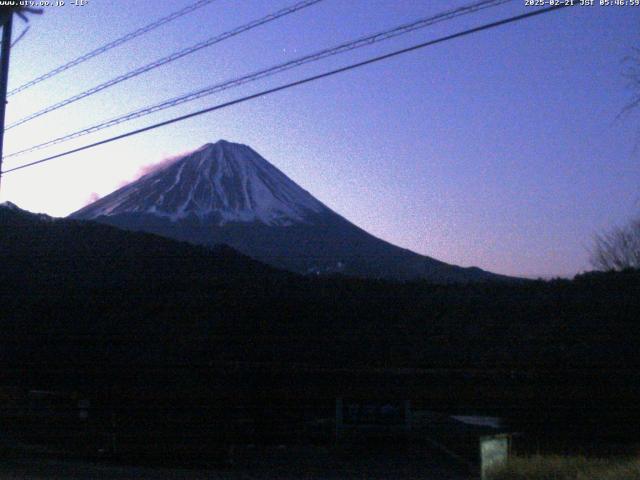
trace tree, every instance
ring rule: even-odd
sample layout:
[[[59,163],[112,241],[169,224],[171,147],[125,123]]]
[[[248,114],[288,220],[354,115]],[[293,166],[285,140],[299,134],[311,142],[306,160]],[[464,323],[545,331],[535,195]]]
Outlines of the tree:
[[[632,94],[630,101],[622,110],[619,115],[622,115],[628,113],[640,106],[640,48],[633,48],[633,53],[628,56],[624,59],[624,64],[625,66],[622,75],[628,80],[628,87]]]
[[[607,271],[612,270],[622,270],[630,268],[636,269],[640,268],[640,218],[637,218],[623,227],[618,227],[613,229],[607,233],[596,235],[593,248],[591,254],[591,263],[595,269]]]

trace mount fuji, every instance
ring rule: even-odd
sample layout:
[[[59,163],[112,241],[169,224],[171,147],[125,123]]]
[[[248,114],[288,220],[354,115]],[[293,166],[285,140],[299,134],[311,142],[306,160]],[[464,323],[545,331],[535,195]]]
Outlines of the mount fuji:
[[[425,279],[437,282],[462,282],[507,279],[475,267],[464,268],[447,264],[393,245],[371,235],[353,224],[316,199],[248,146],[221,140],[214,144],[206,144],[197,150],[155,170],[72,214],[70,218],[97,221],[129,230],[149,232],[191,243],[207,245],[226,244],[255,259],[276,267],[303,274],[325,274],[338,273],[358,277],[403,280]]]

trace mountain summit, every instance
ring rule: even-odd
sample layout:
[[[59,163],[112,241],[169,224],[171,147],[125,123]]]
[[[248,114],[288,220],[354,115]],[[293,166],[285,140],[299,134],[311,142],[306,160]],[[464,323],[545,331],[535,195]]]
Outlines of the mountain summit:
[[[309,274],[341,273],[354,276],[402,280],[425,279],[440,282],[474,281],[507,278],[474,268],[461,268],[406,250],[374,237],[331,210],[249,147],[221,140],[214,144],[206,144],[197,150],[161,167],[72,214],[72,218],[98,221],[131,230],[142,230],[193,243],[207,245],[226,244],[262,262],[295,272]]]
[[[218,226],[230,223],[247,223],[256,222],[272,226],[287,226],[299,222],[305,223],[311,216],[329,211],[326,207],[249,147],[222,140],[214,144],[207,144],[162,169],[153,172],[80,210],[73,215],[78,218],[92,218],[130,213],[151,214],[175,221],[193,216]]]

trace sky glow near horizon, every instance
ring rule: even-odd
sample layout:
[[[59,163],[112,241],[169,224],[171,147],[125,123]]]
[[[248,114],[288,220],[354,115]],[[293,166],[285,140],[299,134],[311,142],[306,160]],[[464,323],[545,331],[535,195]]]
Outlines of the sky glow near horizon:
[[[146,166],[221,139],[247,144],[329,207],[367,231],[394,244],[456,265],[476,266],[499,273],[524,276],[570,276],[589,268],[588,249],[594,233],[621,224],[640,211],[640,112],[616,118],[632,95],[623,76],[624,60],[640,42],[640,7],[592,7],[566,9],[445,43],[30,168],[3,177],[0,201],[9,200],[28,210],[64,216],[136,178]],[[235,77],[346,41],[466,4],[472,1],[327,0],[123,83],[6,132],[6,154],[150,104]],[[8,99],[8,123],[141,65],[296,2],[292,0],[217,0],[208,6]],[[31,29],[12,50],[9,89],[135,29],[190,4],[193,0],[159,1],[90,0],[86,6],[49,7],[31,21]],[[526,11],[523,0],[469,15],[193,102],[57,146],[4,161],[7,168],[307,76]],[[15,21],[14,39],[25,26]]]

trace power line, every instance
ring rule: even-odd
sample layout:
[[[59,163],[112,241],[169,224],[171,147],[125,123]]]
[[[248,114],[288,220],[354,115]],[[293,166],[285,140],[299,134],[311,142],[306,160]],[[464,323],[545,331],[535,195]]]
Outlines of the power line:
[[[127,34],[119,38],[74,59],[10,91],[7,96],[12,96],[58,74],[123,44],[155,29],[209,4],[216,0],[199,0],[194,3],[186,7],[156,21]]]
[[[258,98],[301,85],[325,78],[417,50],[482,31],[494,28],[567,7],[571,5],[562,4],[537,10],[490,23],[460,32],[381,55],[356,63],[269,89],[181,116],[109,138],[25,164],[0,172],[1,175],[26,168],[115,141],[142,133],[198,116]]]
[[[303,0],[293,5],[289,6],[263,17],[186,48],[131,71],[128,72],[71,97],[33,113],[9,125],[6,130],[16,127],[29,121],[99,92],[110,87],[186,56],[257,27],[316,4],[324,0]]]
[[[291,60],[244,76],[217,84],[143,108],[125,114],[33,146],[9,154],[4,158],[9,158],[81,137],[129,121],[169,108],[248,83],[262,79],[302,65],[393,38],[443,21],[447,21],[459,16],[468,14],[507,3],[514,0],[483,0],[476,3],[444,12],[387,30],[370,35]]]

